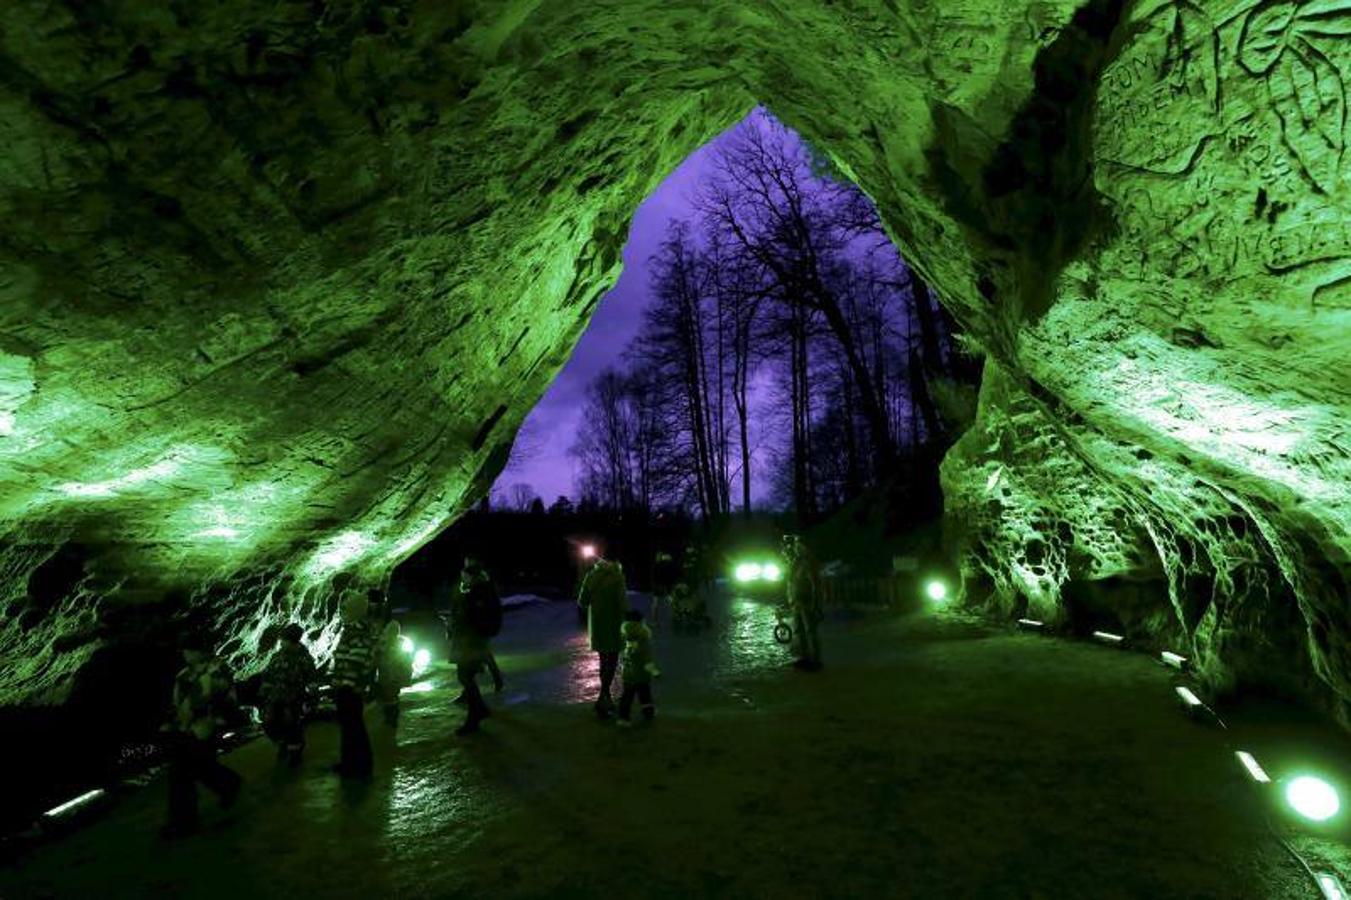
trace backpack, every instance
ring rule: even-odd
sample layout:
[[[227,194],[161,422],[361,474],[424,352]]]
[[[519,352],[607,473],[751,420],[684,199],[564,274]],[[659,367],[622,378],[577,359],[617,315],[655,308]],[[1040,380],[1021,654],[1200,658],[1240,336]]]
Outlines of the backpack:
[[[493,638],[501,632],[503,611],[501,601],[495,588],[490,581],[485,579],[476,582],[470,586],[466,599],[468,623],[476,634],[484,638]]]

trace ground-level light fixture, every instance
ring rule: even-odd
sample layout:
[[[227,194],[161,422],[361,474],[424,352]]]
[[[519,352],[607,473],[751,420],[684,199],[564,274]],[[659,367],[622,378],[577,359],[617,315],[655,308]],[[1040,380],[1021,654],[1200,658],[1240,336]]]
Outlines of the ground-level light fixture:
[[[1235,756],[1247,771],[1254,781],[1260,784],[1268,784],[1272,781],[1266,772],[1252,755],[1246,751],[1236,751]]]
[[[781,567],[774,563],[767,563],[762,566],[762,576],[764,580],[771,581],[777,581],[781,579],[782,575]]]
[[[1335,788],[1325,780],[1314,776],[1303,775],[1294,778],[1285,783],[1284,797],[1287,803],[1299,816],[1314,822],[1323,822],[1335,816],[1340,811],[1340,798]]]
[[[1324,872],[1318,872],[1313,875],[1325,900],[1348,900],[1348,895],[1339,880],[1334,875]]]
[[[1102,631],[1094,631],[1091,636],[1100,642],[1112,645],[1120,645],[1124,643],[1124,636],[1113,633]]]
[[[51,820],[57,819],[76,810],[84,807],[103,796],[106,792],[101,787],[86,792],[43,813],[43,818]]]
[[[931,601],[938,602],[942,602],[948,598],[948,586],[943,580],[934,578],[927,581],[924,590],[926,595]]]
[[[1185,671],[1188,666],[1188,658],[1166,650],[1161,652],[1160,656],[1160,660],[1165,664],[1180,671]]]
[[[597,555],[597,549],[595,545],[589,543],[581,545],[579,552],[583,559],[594,559]]]
[[[1017,622],[1018,627],[1027,630],[1039,630],[1044,628],[1044,622],[1028,618],[1019,618]]]
[[[1204,707],[1203,703],[1197,695],[1188,687],[1179,685],[1175,689],[1176,694],[1184,705],[1188,710],[1197,710]]]

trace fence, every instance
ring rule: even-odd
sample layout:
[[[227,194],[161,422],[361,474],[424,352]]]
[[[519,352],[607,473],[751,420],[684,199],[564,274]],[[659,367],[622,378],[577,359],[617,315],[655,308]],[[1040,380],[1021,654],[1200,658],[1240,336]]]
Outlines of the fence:
[[[898,610],[908,609],[918,605],[918,581],[913,574],[895,574],[886,576],[823,576],[820,581],[823,603],[829,607],[882,607]]]

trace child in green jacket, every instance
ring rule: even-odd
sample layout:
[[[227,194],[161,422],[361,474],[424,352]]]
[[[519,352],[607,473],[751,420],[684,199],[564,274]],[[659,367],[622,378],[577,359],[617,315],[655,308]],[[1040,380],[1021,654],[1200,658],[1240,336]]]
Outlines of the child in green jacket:
[[[656,714],[651,687],[652,678],[658,674],[653,657],[652,632],[644,623],[641,611],[630,610],[625,613],[621,633],[624,644],[622,659],[623,690],[619,706],[618,718],[621,726],[629,726],[633,701],[636,696],[642,705],[644,719],[651,720]]]

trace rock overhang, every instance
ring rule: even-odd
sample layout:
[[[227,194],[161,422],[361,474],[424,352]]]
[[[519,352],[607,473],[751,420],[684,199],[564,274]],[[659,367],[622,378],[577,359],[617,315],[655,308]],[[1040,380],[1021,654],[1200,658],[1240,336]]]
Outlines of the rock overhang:
[[[1337,621],[1348,556],[1348,332],[1344,101],[1326,90],[1349,73],[1338,4],[978,2],[538,3],[276,5],[243,1],[209,9],[123,2],[53,18],[20,11],[0,42],[7,153],[0,188],[11,229],[0,249],[0,490],[9,603],[23,606],[27,574],[56,548],[77,541],[88,559],[89,585],[3,632],[4,654],[25,659],[0,687],[10,701],[55,695],[99,637],[86,611],[94,596],[174,582],[216,609],[240,661],[265,620],[326,610],[335,577],[377,580],[486,490],[521,420],[562,363],[617,269],[627,221],[638,201],[695,148],[763,102],[872,196],[899,246],[995,363],[980,421],[944,466],[951,508],[1000,590],[1055,608],[1066,582],[1156,566],[1172,588],[1149,629],[1211,648],[1217,681],[1236,670],[1234,643],[1266,603],[1292,604],[1306,627],[1311,668],[1340,697],[1351,674]],[[1265,567],[1282,586],[1256,595],[1234,587],[1230,559]],[[1014,578],[1033,539],[1063,563]],[[1186,571],[1203,569],[1219,587],[1205,603],[1188,598]],[[1104,498],[1086,506],[1059,497],[1049,472]],[[54,655],[50,634],[79,627],[91,639]],[[1179,542],[1214,552],[1206,566],[1180,558]],[[990,512],[990,478],[1012,493]],[[1190,509],[1208,525],[1176,521]]]

